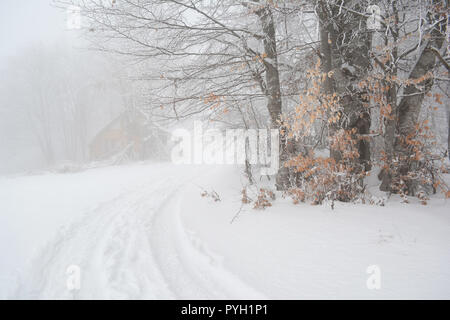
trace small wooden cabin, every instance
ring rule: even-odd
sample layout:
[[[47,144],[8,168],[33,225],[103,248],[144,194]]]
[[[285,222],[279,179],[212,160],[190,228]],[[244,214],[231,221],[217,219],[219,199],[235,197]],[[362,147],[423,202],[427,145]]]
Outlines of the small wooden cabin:
[[[163,160],[167,158],[167,152],[166,148],[168,139],[168,134],[148,122],[143,115],[139,116],[133,115],[128,112],[124,112],[98,132],[92,140],[89,146],[90,158],[95,161],[108,159],[121,155],[131,160],[144,160],[148,159]]]

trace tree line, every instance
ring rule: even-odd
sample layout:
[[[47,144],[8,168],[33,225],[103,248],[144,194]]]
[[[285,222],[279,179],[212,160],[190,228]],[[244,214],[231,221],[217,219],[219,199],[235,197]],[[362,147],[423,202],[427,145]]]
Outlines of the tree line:
[[[365,177],[377,171],[381,190],[420,197],[425,201],[428,194],[442,190],[448,194],[448,188],[442,178],[442,160],[448,156],[448,144],[444,146],[435,138],[444,125],[436,123],[436,113],[447,117],[444,130],[449,131],[448,82],[449,61],[448,50],[448,3],[444,0],[379,0],[375,7],[371,1],[341,0],[110,0],[56,0],[59,7],[78,6],[83,18],[83,29],[95,48],[128,57],[143,66],[135,77],[152,84],[147,97],[146,112],[166,123],[191,118],[203,119],[224,127],[275,128],[280,132],[280,167],[276,177],[276,188],[290,193],[299,201],[310,200],[316,204],[328,200],[351,201],[365,197]]]

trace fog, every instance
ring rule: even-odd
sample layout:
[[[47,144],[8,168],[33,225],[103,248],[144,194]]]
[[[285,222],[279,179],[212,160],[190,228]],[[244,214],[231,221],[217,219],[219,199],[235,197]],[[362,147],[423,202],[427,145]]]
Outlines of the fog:
[[[30,45],[34,43],[51,44],[57,41],[64,41],[69,39],[71,32],[65,29],[66,21],[66,16],[64,12],[60,10],[56,10],[51,4],[49,0],[36,0],[32,1],[26,0],[4,0],[0,2],[0,38],[2,42],[0,49],[0,61],[3,67],[7,62],[7,57],[16,55]]]
[[[81,31],[67,29],[67,12],[55,7],[49,0],[3,0],[0,4],[0,70],[0,173],[4,174],[53,168],[65,163],[80,164],[91,160],[88,148],[90,142],[95,135],[124,109],[131,91],[125,77],[127,67],[114,57],[91,50]]]
[[[440,0],[102,0],[0,0],[0,299],[210,299],[214,300],[271,299],[450,299],[450,103],[448,1]],[[259,315],[251,304],[242,304],[240,314]],[[177,315],[201,315],[197,311],[181,310],[177,304]]]

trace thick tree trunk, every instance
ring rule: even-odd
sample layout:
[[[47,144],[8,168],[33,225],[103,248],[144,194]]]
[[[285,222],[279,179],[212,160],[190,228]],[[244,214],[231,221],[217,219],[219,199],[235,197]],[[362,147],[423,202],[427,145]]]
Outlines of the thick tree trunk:
[[[279,138],[280,136],[279,161],[280,167],[277,174],[276,181],[277,190],[284,190],[289,188],[289,169],[285,167],[285,163],[288,159],[288,155],[286,147],[286,130],[280,126],[282,110],[281,88],[280,83],[278,65],[278,58],[275,27],[271,10],[268,6],[267,6],[257,11],[257,14],[261,22],[264,36],[263,43],[266,57],[263,60],[265,68],[265,76],[268,102],[267,106],[271,119],[271,128],[280,130]]]
[[[423,90],[414,85],[407,86],[404,91],[404,96],[399,104],[398,121],[398,126],[399,134],[404,137],[413,132],[416,126],[425,94],[430,91],[433,84],[433,78],[431,77],[422,82]],[[429,50],[425,49],[420,57],[409,78],[413,80],[426,76],[427,73],[433,70],[435,63],[435,55]],[[430,46],[432,41],[426,46]],[[441,41],[440,46],[442,46],[443,41]],[[397,143],[397,147],[401,146]]]
[[[326,1],[319,1],[318,8],[320,27],[320,50],[322,66],[322,71],[327,74],[333,70],[333,78],[327,77],[323,83],[323,90],[325,94],[337,93],[340,98],[344,121],[332,126],[329,131],[329,135],[334,136],[337,130],[341,128],[347,130],[356,128],[356,134],[360,137],[366,135],[370,132],[370,115],[368,109],[364,107],[367,102],[363,98],[364,92],[357,90],[356,82],[366,77],[370,65],[369,54],[371,43],[371,34],[360,30],[360,26],[365,24],[364,18],[347,11],[341,11],[337,8],[328,6]],[[359,162],[366,170],[370,170],[370,143],[362,138],[358,143]],[[361,11],[358,2],[348,0],[343,2],[344,7],[352,8],[356,11]],[[338,162],[342,160],[341,152],[330,147],[330,156]]]
[[[425,79],[417,85],[413,84],[406,86],[403,96],[398,108],[398,120],[397,124],[398,132],[398,137],[395,142],[395,151],[405,160],[401,162],[400,175],[406,175],[413,170],[414,165],[413,161],[409,161],[411,153],[411,149],[404,141],[407,136],[414,135],[422,105],[425,95],[431,90],[433,83],[433,77],[426,74],[432,72],[435,67],[436,61],[436,56],[432,50],[436,49],[440,50],[445,40],[446,20],[442,19],[440,23],[436,24],[430,34],[431,36],[415,65],[409,77],[410,80]],[[414,195],[418,186],[416,181],[410,181],[407,186],[409,194]],[[441,17],[435,16],[431,21],[438,21]]]
[[[387,93],[387,101],[391,108],[391,118],[387,118],[384,124],[385,128],[384,137],[384,145],[386,157],[386,163],[389,167],[392,162],[394,155],[395,136],[396,128],[396,120],[397,98],[397,86],[393,83],[388,84],[389,85],[389,89]],[[387,168],[383,168],[380,173],[379,177],[382,181],[380,188],[381,191],[391,191],[392,178],[391,167]]]
[[[446,112],[447,116],[448,130],[448,146],[447,155],[450,161],[450,106],[447,106],[447,114]]]

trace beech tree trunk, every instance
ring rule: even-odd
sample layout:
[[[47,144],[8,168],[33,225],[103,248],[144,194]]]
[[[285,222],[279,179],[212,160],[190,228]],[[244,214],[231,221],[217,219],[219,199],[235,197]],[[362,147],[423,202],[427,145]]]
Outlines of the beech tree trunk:
[[[267,108],[270,115],[272,129],[276,129],[280,130],[279,162],[280,166],[276,178],[276,186],[278,190],[286,190],[289,186],[289,169],[283,164],[288,160],[288,156],[285,129],[280,126],[282,107],[281,90],[278,66],[278,57],[276,41],[276,32],[271,9],[267,6],[256,12],[261,22],[264,36],[263,42],[265,54],[266,55],[263,61],[265,69],[265,78],[268,102],[267,103]]]
[[[365,26],[365,17],[356,15],[349,10],[331,6],[325,1],[318,1],[318,8],[320,31],[320,52],[323,72],[328,74],[333,70],[333,75],[326,78],[322,85],[324,93],[329,94],[336,92],[341,100],[342,111],[341,122],[330,128],[329,136],[333,136],[338,128],[348,129],[356,128],[356,138],[366,135],[370,132],[370,114],[366,106],[368,102],[363,97],[365,92],[355,89],[357,81],[366,78],[370,65],[369,52],[371,45],[371,33],[361,30],[361,26]],[[360,139],[357,146],[359,155],[359,164],[363,166],[365,170],[370,170],[370,145],[368,140]],[[347,0],[342,3],[344,7],[349,8],[356,12],[364,11],[359,2]],[[338,162],[342,160],[341,151],[330,148],[330,156]]]
[[[450,161],[450,106],[447,106],[447,115],[448,131],[448,146],[447,155]]]
[[[433,51],[435,49],[440,49],[445,41],[446,23],[446,19],[442,19],[438,16],[433,16],[429,14],[428,19],[430,20],[430,24],[441,19],[440,23],[436,23],[433,29],[430,33],[430,37],[426,44],[408,79],[414,80],[426,77],[419,85],[407,85],[403,93],[403,97],[398,106],[398,120],[397,124],[398,136],[395,140],[395,151],[404,159],[410,159],[411,152],[411,148],[405,144],[404,139],[410,135],[414,135],[422,105],[425,95],[431,90],[433,83],[433,76],[427,76],[427,74],[433,71],[436,65],[436,56]],[[400,175],[407,175],[410,171],[414,170],[414,161],[405,160],[401,163],[400,170]],[[415,195],[418,184],[418,181],[410,181],[406,184],[410,195]]]

